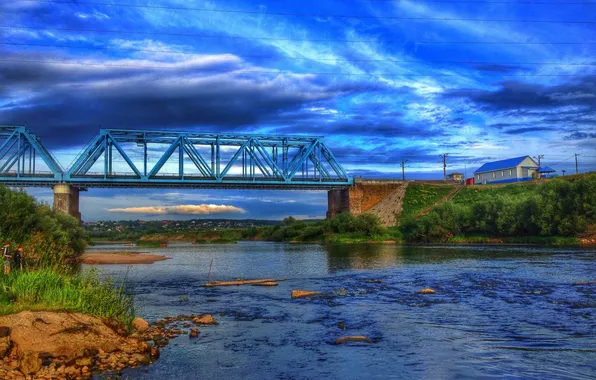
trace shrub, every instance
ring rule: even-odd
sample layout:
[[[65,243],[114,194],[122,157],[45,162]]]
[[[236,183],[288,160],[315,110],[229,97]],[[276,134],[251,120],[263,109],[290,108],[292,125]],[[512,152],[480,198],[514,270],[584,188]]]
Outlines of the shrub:
[[[436,207],[428,214],[417,220],[406,218],[401,223],[400,230],[407,241],[445,241],[452,236],[462,233],[480,233],[499,236],[562,236],[567,237],[576,236],[587,230],[588,227],[596,222],[596,175],[589,175],[572,181],[557,179],[535,186],[532,193],[518,194],[519,189],[513,188],[515,192],[508,194],[502,191],[484,191],[484,196],[478,196],[482,191],[475,195],[475,201],[471,204],[447,202]]]
[[[54,212],[48,205],[36,203],[35,199],[22,191],[14,191],[0,185],[0,241],[10,241],[14,250],[18,244],[23,246],[23,264],[28,268],[54,267],[59,268],[69,268],[76,257],[85,250],[87,242],[87,237],[84,230],[76,219],[68,215],[58,212]]]

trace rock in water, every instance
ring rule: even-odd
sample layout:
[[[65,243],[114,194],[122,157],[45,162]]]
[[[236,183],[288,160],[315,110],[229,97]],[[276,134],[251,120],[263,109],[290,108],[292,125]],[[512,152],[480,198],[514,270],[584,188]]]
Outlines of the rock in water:
[[[199,330],[195,328],[191,328],[190,331],[189,338],[194,338],[198,337],[199,331]]]
[[[212,315],[208,314],[199,317],[195,317],[192,319],[193,323],[197,324],[198,325],[213,325],[217,324]]]
[[[139,317],[138,317],[133,320],[133,325],[134,329],[140,333],[142,333],[148,330],[149,328],[150,327],[148,322],[147,322],[143,319]]]
[[[303,290],[292,290],[291,297],[294,298],[299,298],[311,296],[318,295],[322,294],[322,292],[309,291]]]
[[[155,346],[153,346],[152,348],[151,346],[150,356],[155,359],[159,358],[160,354],[159,348]]]
[[[350,342],[354,341],[361,342],[372,343],[370,339],[364,336],[347,336],[339,338],[338,338],[335,343],[338,344],[340,344],[346,342]]]
[[[421,290],[417,293],[422,294],[435,294],[436,292],[436,291],[430,288],[426,288]]]

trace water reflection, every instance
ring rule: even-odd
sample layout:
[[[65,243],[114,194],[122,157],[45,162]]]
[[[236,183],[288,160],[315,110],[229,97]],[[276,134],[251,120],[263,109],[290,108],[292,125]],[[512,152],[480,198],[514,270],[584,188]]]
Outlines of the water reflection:
[[[399,266],[404,263],[403,247],[396,245],[372,244],[354,244],[352,245],[330,245],[324,247],[327,253],[327,265],[329,269],[329,273],[334,273],[344,271],[362,269],[375,269],[394,268]]]

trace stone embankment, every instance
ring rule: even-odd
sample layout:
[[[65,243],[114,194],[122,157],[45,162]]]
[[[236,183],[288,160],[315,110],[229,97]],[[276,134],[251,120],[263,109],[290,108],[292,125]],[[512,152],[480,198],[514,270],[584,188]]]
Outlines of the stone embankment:
[[[167,317],[150,325],[139,317],[133,322],[134,330],[131,334],[116,322],[106,321],[79,313],[59,312],[27,312],[0,317],[0,379],[91,379],[94,373],[116,373],[128,367],[136,367],[150,364],[159,357],[159,349],[168,344],[170,339],[190,332],[183,328],[190,328],[191,336],[196,337],[199,333],[196,326],[218,324],[211,315],[184,315],[176,317]]]

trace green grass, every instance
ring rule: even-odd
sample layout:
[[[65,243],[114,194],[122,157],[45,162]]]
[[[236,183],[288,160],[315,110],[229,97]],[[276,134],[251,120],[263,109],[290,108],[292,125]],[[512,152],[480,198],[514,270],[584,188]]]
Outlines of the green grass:
[[[485,185],[479,186],[468,186],[462,189],[453,197],[452,201],[456,204],[468,205],[491,198],[502,195],[505,196],[512,196],[517,198],[530,196],[536,192],[536,184],[525,184],[512,184],[504,186]]]
[[[102,279],[97,270],[90,270],[74,275],[62,274],[49,269],[43,269],[35,271],[23,272],[14,271],[8,276],[0,275],[0,315],[16,313],[27,310],[46,310],[79,312],[89,315],[115,320],[130,328],[135,315],[135,309],[132,296],[126,294],[123,285],[116,286],[109,278]]]
[[[518,236],[492,237],[487,235],[473,234],[468,235],[463,234],[461,235],[457,235],[449,238],[447,242],[451,244],[500,244],[522,244],[543,245],[566,246],[577,246],[581,244],[580,238],[571,237],[551,236]]]
[[[138,247],[145,248],[160,248],[162,243],[163,242],[153,241],[137,241],[136,244]]]
[[[400,218],[414,217],[418,213],[431,206],[445,196],[454,189],[455,186],[451,185],[439,185],[417,184],[413,183],[408,185],[403,203],[403,210]]]

